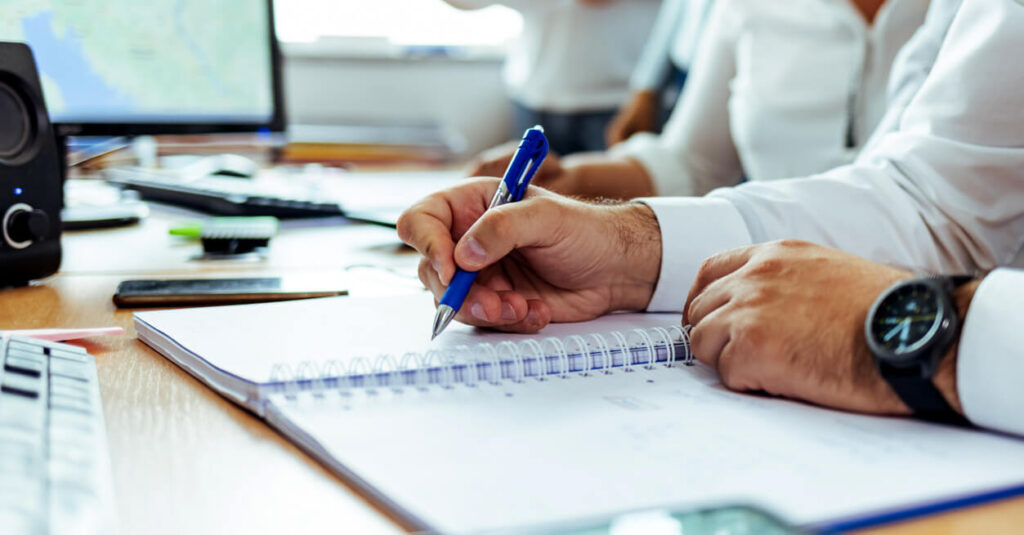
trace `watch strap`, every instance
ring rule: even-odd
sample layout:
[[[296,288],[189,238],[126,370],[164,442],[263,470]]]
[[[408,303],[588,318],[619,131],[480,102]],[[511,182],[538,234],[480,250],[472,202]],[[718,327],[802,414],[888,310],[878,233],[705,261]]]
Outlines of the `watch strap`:
[[[888,381],[892,388],[905,404],[912,408],[916,417],[931,421],[967,426],[968,422],[964,416],[956,412],[935,386],[931,379],[922,377],[918,369],[910,373],[887,366],[882,372],[883,377]]]

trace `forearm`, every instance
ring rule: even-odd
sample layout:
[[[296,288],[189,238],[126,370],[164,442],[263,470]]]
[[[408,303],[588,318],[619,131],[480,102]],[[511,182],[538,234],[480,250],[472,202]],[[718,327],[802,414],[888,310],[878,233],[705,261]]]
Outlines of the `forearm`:
[[[612,231],[619,246],[619,251],[613,253],[613,258],[622,263],[619,280],[613,285],[611,310],[643,310],[648,307],[659,277],[662,251],[661,236],[657,220],[652,209],[642,203],[624,203],[613,208]]]
[[[654,194],[652,181],[645,168],[632,159],[606,156],[602,153],[586,153],[567,157],[562,160],[564,172],[563,177],[551,185],[551,189],[570,195],[594,199],[630,199]]]

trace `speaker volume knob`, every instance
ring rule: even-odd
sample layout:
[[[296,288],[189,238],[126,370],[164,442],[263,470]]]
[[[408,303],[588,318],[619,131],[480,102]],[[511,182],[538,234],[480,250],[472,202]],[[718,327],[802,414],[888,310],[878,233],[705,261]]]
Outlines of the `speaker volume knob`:
[[[37,209],[32,209],[28,210],[22,210],[12,213],[8,221],[7,234],[12,241],[17,242],[32,242],[42,240],[48,233],[50,226],[50,218],[44,211]]]

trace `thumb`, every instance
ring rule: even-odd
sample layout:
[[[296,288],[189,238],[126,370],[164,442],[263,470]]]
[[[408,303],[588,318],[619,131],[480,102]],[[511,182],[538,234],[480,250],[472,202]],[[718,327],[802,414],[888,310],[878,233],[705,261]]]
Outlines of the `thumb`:
[[[556,241],[557,228],[563,219],[560,215],[562,205],[552,196],[538,196],[515,203],[504,205],[487,211],[471,226],[459,241],[455,248],[454,255],[455,262],[464,269],[476,271],[495,263],[515,249],[534,246],[546,246]]]

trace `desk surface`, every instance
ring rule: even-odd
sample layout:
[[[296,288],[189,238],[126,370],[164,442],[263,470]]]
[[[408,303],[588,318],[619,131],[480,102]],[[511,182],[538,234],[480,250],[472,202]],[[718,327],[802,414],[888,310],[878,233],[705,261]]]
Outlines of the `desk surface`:
[[[416,255],[402,248],[393,230],[338,221],[285,224],[266,261],[193,261],[199,245],[166,235],[169,227],[184,216],[158,212],[140,227],[65,233],[62,272],[39,285],[0,291],[0,328],[81,327],[119,325],[128,330],[128,336],[97,339],[86,346],[96,358],[110,447],[120,533],[324,533],[399,533],[403,529],[260,420],[221,397],[134,338],[131,311],[117,310],[110,300],[117,283],[126,278],[187,276],[205,273],[252,275],[321,272],[343,273],[354,295],[416,292],[420,285],[415,279]],[[879,533],[1012,533],[1024,526],[1024,497],[879,529]]]

